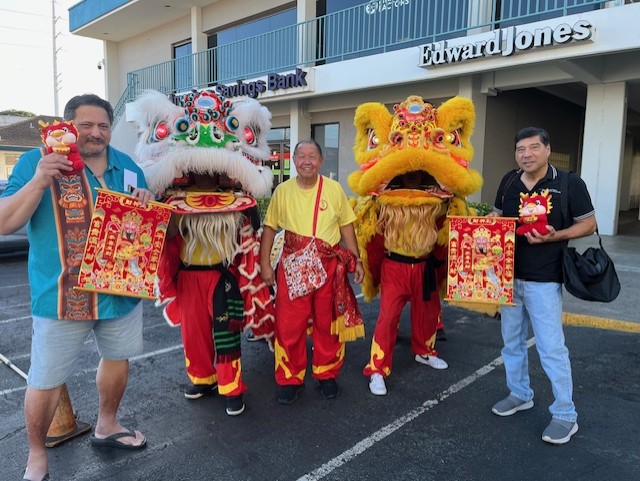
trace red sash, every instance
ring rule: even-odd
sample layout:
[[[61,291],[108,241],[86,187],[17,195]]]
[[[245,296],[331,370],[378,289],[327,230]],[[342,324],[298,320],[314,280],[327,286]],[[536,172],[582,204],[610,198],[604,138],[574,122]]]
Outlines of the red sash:
[[[336,257],[337,263],[332,285],[334,296],[334,321],[332,325],[332,334],[338,335],[341,342],[352,341],[365,336],[363,320],[358,304],[347,274],[356,270],[356,257],[352,252],[338,244],[332,246],[325,241],[317,238],[315,240],[321,260]],[[285,231],[285,239],[282,256],[284,257],[298,250],[309,242],[312,238]]]
[[[58,280],[58,297],[57,310],[59,319],[72,320],[89,320],[98,318],[96,293],[74,289],[78,284],[78,278],[84,250],[87,241],[93,208],[93,200],[89,183],[84,170],[80,172],[62,176],[54,181],[51,188],[53,207],[62,270]]]

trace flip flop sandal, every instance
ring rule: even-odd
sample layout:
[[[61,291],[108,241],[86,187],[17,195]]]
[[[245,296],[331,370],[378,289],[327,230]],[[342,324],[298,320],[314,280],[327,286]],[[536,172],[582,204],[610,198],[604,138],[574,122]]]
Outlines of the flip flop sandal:
[[[105,438],[98,438],[94,435],[90,436],[89,440],[92,445],[98,447],[104,447],[129,450],[138,450],[144,448],[146,445],[146,439],[139,445],[132,445],[123,443],[118,440],[124,437],[136,437],[135,430],[129,429],[126,431],[113,434]]]

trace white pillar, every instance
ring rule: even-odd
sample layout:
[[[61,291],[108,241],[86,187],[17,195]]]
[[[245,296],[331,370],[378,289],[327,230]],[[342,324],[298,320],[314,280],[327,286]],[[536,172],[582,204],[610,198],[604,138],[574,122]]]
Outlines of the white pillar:
[[[190,26],[191,31],[192,53],[195,53],[203,51],[207,49],[207,35],[203,32],[202,21],[202,7],[191,7]]]
[[[293,100],[290,104],[290,146],[291,152],[290,173],[290,177],[295,177],[297,174],[293,160],[293,155],[295,146],[299,141],[311,138],[311,122],[310,115],[306,112],[305,101],[301,99],[302,100]]]
[[[190,23],[191,37],[192,55],[207,50],[207,35],[203,33],[202,20],[202,7],[191,7],[190,14]],[[208,62],[204,56],[205,54],[194,55],[192,67],[193,73],[193,80],[195,86],[205,84],[209,68]]]
[[[619,200],[619,211],[628,211],[631,207],[631,188],[633,169],[633,144],[634,140],[631,135],[626,135],[624,142],[622,177],[623,181],[621,186]]]
[[[600,234],[615,235],[617,228],[625,133],[626,117],[626,83],[620,82],[607,84],[595,84],[587,86],[587,98],[585,116],[584,141],[583,140],[581,175],[587,186],[596,210],[596,217]]]
[[[298,64],[301,66],[307,66],[315,56],[316,39],[318,34],[317,29],[317,23],[313,22],[307,23],[306,22],[315,18],[316,10],[316,0],[297,0],[297,6],[296,13],[298,28],[297,34],[298,48]]]
[[[116,104],[123,92],[127,91],[127,76],[125,75],[124,83],[120,83],[121,78],[119,64],[119,44],[111,41],[104,41],[103,45],[104,47],[104,64],[102,65],[105,77],[105,96],[115,109]]]
[[[483,174],[484,168],[485,135],[486,125],[486,113],[487,95],[481,92],[481,76],[475,75],[473,76],[467,76],[459,78],[459,88],[458,92],[460,96],[468,98],[473,101],[475,114],[475,123],[474,132],[471,137],[471,142],[474,148],[474,157],[471,162],[470,167]],[[469,196],[467,201],[476,202],[480,202],[482,190],[481,190]]]
[[[473,35],[484,31],[488,31],[492,28],[489,25],[493,18],[493,14],[494,2],[490,0],[469,0],[468,5],[468,25],[471,27],[476,27],[467,30],[467,35]],[[484,27],[477,27],[481,25]]]

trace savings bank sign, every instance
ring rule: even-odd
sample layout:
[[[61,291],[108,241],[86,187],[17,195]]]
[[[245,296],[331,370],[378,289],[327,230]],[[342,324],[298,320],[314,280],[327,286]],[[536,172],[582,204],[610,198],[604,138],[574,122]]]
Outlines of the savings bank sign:
[[[573,25],[565,24],[560,24],[554,27],[543,27],[530,31],[525,29],[517,31],[515,27],[509,27],[495,30],[491,36],[471,43],[451,45],[446,41],[436,42],[420,46],[421,56],[419,67],[426,67],[457,63],[478,58],[485,58],[498,55],[509,56],[517,52],[554,45],[564,45],[571,42],[584,41],[590,39],[592,35],[592,24],[586,20],[580,20]]]

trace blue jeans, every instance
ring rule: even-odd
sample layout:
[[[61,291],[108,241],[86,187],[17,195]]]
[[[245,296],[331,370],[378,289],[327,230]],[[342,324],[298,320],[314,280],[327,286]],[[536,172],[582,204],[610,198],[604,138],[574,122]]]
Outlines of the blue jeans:
[[[514,286],[514,306],[502,306],[501,311],[501,328],[504,345],[502,352],[506,373],[506,379],[510,394],[524,401],[533,400],[534,393],[530,386],[528,367],[528,351],[526,343],[528,332],[528,320],[531,323],[541,364],[552,385],[552,390],[555,400],[549,408],[552,417],[570,422],[576,422],[577,415],[572,398],[573,387],[571,367],[562,327],[562,284],[552,282],[533,282],[516,279]]]

